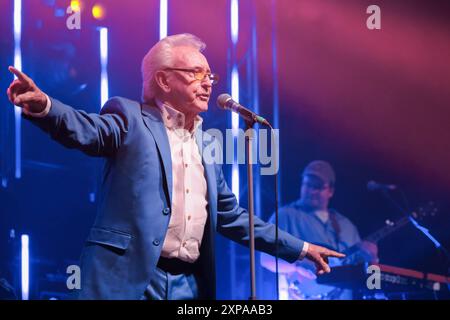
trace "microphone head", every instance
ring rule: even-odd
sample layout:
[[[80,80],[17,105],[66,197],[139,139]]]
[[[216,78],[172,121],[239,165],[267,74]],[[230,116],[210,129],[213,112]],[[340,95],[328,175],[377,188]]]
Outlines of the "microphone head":
[[[232,98],[229,94],[223,93],[225,94],[220,94],[217,99],[217,104],[219,108],[224,109],[228,109],[227,107],[227,103],[231,100],[232,102]]]

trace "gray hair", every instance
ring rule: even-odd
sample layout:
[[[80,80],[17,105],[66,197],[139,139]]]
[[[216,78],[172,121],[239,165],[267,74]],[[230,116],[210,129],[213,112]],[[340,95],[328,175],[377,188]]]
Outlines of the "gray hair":
[[[196,48],[201,52],[206,48],[206,44],[201,39],[194,35],[187,33],[172,35],[162,39],[151,48],[145,56],[142,61],[141,69],[143,81],[142,96],[143,102],[149,102],[156,96],[157,85],[155,79],[155,73],[160,70],[166,67],[170,67],[172,63],[172,49],[176,47],[185,46]]]

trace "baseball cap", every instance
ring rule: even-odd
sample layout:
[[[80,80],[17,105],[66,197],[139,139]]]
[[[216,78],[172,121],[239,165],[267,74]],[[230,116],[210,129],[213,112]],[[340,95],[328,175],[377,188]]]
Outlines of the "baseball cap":
[[[305,168],[302,174],[302,176],[308,175],[312,175],[320,178],[324,183],[329,183],[332,187],[335,183],[335,173],[332,167],[328,162],[321,160],[315,160],[311,162],[310,162]]]

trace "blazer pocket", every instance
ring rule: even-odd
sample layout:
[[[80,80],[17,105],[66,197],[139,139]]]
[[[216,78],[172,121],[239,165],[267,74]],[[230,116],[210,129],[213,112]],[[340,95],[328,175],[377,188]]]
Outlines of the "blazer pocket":
[[[125,250],[128,248],[132,237],[130,234],[123,232],[111,229],[102,228],[96,227],[91,228],[91,229],[86,242],[97,244],[104,246],[111,247],[112,249]]]

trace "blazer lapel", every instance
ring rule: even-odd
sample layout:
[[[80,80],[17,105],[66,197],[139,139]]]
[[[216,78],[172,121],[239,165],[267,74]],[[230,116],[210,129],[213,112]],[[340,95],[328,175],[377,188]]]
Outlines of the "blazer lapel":
[[[172,167],[170,147],[166,129],[162,120],[160,112],[156,106],[148,105],[141,105],[144,123],[150,131],[154,138],[160,155],[162,160],[165,174],[166,182],[168,189],[169,199],[168,199],[170,207],[172,203],[172,187],[173,183],[172,178]]]

